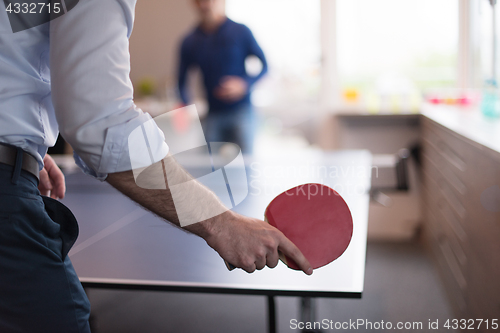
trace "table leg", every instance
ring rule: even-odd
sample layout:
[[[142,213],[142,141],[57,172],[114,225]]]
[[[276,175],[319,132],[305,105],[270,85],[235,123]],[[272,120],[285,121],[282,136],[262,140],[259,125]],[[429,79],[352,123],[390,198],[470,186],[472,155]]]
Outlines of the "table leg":
[[[267,296],[268,312],[268,321],[269,333],[275,333],[277,332],[276,327],[276,309],[274,296],[270,295]]]
[[[313,323],[315,321],[316,315],[316,306],[315,299],[314,299],[310,297],[301,297],[301,304],[300,308],[301,314],[301,322],[305,322],[303,323],[309,322]],[[305,329],[301,331],[303,332],[301,333],[319,333],[322,331],[318,330],[311,330]]]

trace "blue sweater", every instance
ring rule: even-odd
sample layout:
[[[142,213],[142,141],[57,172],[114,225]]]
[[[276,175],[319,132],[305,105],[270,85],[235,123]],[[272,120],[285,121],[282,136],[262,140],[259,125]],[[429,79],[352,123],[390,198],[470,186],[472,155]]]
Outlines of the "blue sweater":
[[[250,92],[252,85],[262,77],[267,71],[267,63],[263,52],[257,43],[250,29],[242,24],[237,23],[227,18],[224,23],[213,33],[207,34],[199,27],[186,36],[182,43],[178,79],[178,86],[181,98],[185,104],[189,104],[189,99],[186,82],[188,70],[193,66],[198,66],[202,72],[204,85],[209,105],[209,112],[224,112],[245,104],[250,104]],[[240,101],[228,103],[216,98],[213,93],[220,83],[221,78],[229,75],[243,77],[248,84],[248,92]],[[260,59],[263,65],[262,71],[256,76],[249,76],[245,69],[245,60],[249,55],[254,55]]]

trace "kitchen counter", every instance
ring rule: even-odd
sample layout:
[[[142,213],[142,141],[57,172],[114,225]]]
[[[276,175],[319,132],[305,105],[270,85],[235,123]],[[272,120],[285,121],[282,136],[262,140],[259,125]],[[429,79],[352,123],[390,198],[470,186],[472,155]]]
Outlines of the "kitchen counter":
[[[500,154],[500,118],[493,119],[485,117],[478,109],[464,108],[448,106],[424,105],[421,112],[424,116],[462,136],[494,151]]]

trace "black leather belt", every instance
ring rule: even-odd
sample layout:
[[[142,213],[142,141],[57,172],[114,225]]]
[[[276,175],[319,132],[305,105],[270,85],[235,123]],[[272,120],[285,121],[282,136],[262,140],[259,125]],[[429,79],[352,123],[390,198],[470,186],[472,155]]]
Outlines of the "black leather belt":
[[[11,166],[15,166],[18,149],[12,146],[8,146],[6,145],[0,144],[0,163],[6,164]],[[31,155],[23,151],[22,165],[22,169],[32,174],[39,179],[39,165],[37,160]]]

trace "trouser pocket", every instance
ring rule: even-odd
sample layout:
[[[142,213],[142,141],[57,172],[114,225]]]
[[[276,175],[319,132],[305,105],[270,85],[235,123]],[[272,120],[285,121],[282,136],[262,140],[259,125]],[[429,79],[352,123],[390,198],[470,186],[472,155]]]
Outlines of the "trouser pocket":
[[[70,210],[65,205],[58,201],[49,197],[42,196],[46,211],[48,215],[55,223],[59,224],[60,228],[60,236],[63,242],[62,247],[62,260],[64,260],[72,247],[76,241],[79,233],[79,229],[77,221],[75,217]]]

